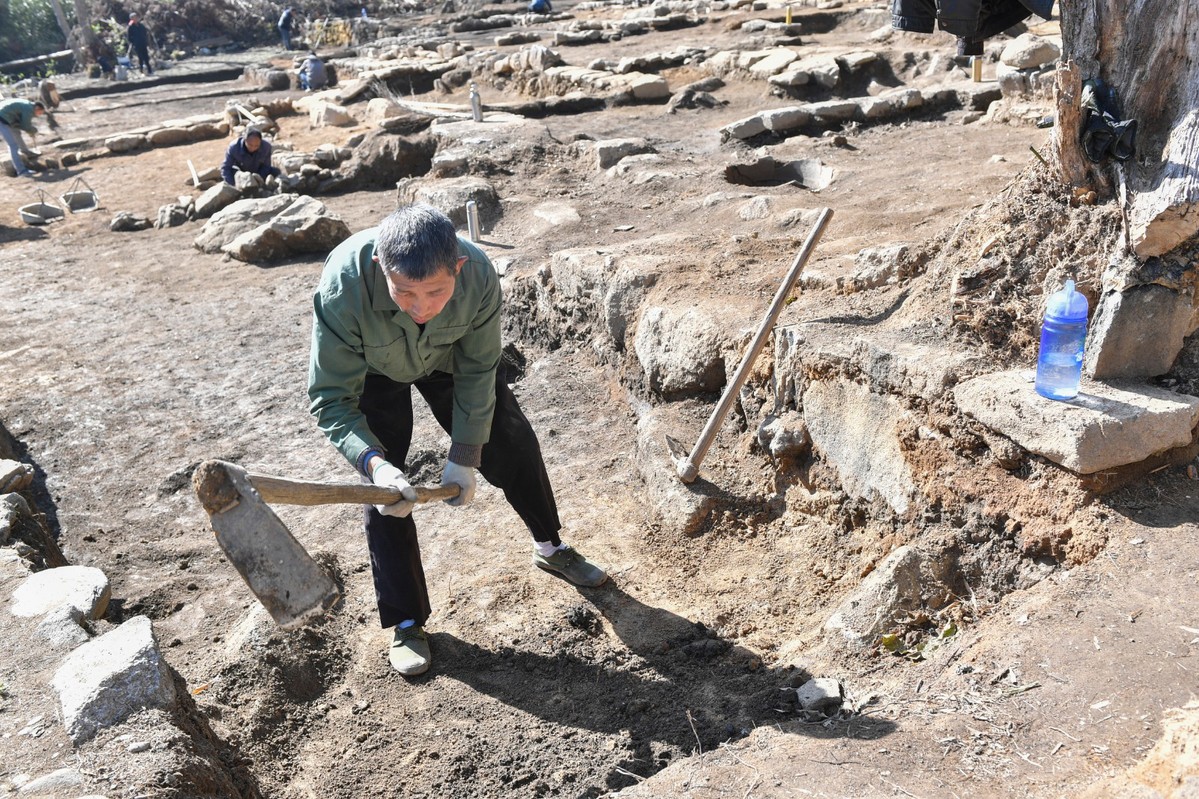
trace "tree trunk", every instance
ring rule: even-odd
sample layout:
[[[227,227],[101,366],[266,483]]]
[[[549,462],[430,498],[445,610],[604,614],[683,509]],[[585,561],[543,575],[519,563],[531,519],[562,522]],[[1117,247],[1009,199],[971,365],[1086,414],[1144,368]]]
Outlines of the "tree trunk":
[[[99,41],[92,27],[92,22],[89,8],[86,0],[73,0],[76,19],[78,25],[77,32],[78,40],[82,49],[88,54],[88,62],[94,60],[91,54],[100,52]],[[52,0],[53,3],[59,0]]]
[[[66,46],[72,50],[77,66],[85,63],[85,54],[81,50],[80,44],[77,38],[72,35],[72,27],[68,22],[59,0],[49,0],[57,23],[63,35]]]
[[[1128,222],[1129,242],[1139,258],[1165,254],[1199,232],[1199,57],[1199,12],[1195,0],[1062,0],[1063,68],[1058,75],[1058,161],[1063,179],[1075,186],[1092,187],[1110,196],[1114,187],[1119,190]],[[1116,91],[1122,118],[1138,120],[1135,157],[1118,167],[1086,161],[1079,141],[1083,115],[1078,105],[1083,81],[1099,77]]]

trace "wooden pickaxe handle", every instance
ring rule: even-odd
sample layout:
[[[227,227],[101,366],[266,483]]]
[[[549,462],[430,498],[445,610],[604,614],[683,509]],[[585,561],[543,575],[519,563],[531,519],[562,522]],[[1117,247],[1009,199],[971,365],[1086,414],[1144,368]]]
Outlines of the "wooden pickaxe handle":
[[[383,505],[395,503],[403,499],[400,490],[392,487],[350,482],[327,482],[305,481],[247,472],[247,478],[265,501],[271,503],[308,506],[330,504],[368,504]],[[432,487],[414,486],[417,496],[415,502],[419,504],[440,500],[453,499],[459,495],[460,487],[455,484]]]

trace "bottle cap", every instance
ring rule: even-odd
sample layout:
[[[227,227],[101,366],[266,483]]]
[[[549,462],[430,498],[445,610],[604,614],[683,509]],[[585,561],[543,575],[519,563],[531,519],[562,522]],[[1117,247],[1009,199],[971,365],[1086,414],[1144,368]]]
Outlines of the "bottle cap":
[[[1066,322],[1086,322],[1088,313],[1088,303],[1086,297],[1075,290],[1075,282],[1071,279],[1067,279],[1063,288],[1049,297],[1047,304],[1045,315]]]

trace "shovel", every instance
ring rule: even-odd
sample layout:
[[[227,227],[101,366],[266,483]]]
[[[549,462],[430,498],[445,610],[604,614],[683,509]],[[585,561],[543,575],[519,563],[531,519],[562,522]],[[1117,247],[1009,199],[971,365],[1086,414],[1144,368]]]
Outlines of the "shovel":
[[[333,483],[302,481],[249,473],[235,464],[211,459],[200,464],[193,475],[193,487],[210,520],[219,545],[250,588],[282,629],[295,629],[334,605],[341,593],[329,574],[321,568],[268,506],[268,502],[305,506],[343,503],[390,504],[403,499],[399,489],[362,483]],[[432,488],[415,487],[418,504],[457,497],[460,487],[454,484]]]
[[[833,214],[832,209],[824,208],[819,216],[776,294],[737,370],[709,419],[694,447],[689,453],[681,442],[667,435],[666,442],[679,478],[685,483],[691,483],[698,477],[699,467],[732,406],[753,365],[775,324],[790,293]]]

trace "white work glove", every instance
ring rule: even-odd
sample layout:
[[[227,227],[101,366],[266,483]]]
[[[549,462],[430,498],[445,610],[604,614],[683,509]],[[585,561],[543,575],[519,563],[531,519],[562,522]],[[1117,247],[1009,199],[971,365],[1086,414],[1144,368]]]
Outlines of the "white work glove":
[[[476,490],[476,480],[474,468],[447,461],[441,479],[442,485],[456,484],[461,488],[458,496],[452,499],[445,500],[446,504],[457,507],[464,506],[472,500]]]
[[[393,487],[401,490],[403,499],[388,505],[375,505],[376,509],[383,515],[398,517],[407,517],[414,507],[417,494],[401,470],[389,462],[385,461],[375,468],[371,476],[372,481],[375,485]]]

